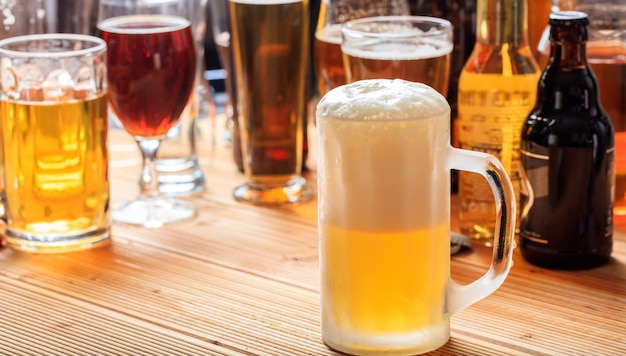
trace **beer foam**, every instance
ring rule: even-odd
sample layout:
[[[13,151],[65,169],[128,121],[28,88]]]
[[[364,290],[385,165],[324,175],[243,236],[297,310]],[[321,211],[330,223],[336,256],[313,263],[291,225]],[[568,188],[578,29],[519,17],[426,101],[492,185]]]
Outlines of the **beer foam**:
[[[318,103],[316,109],[316,118],[329,118],[351,120],[402,120],[418,118],[429,118],[450,113],[450,107],[445,97],[431,87],[425,84],[398,79],[370,79],[358,81],[335,88],[328,92]]]
[[[366,41],[361,40],[342,44],[342,51],[346,54],[355,57],[370,59],[385,60],[412,60],[432,58],[446,55],[452,51],[453,47],[452,43],[448,41],[442,41],[432,40],[414,41],[410,40],[401,43],[376,40]]]

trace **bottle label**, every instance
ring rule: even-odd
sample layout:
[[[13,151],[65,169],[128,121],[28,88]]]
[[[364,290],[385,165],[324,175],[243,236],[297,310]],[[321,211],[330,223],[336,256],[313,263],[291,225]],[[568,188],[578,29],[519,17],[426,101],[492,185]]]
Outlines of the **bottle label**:
[[[535,104],[537,84],[540,73],[526,74],[507,76],[495,74],[482,74],[463,72],[459,84],[458,103],[459,121],[459,139],[461,148],[493,154],[501,161],[511,180],[516,197],[518,196],[520,179],[519,170],[519,153],[521,130],[524,121]],[[471,234],[479,230],[492,234],[495,223],[495,202],[488,183],[481,175],[461,171],[459,177],[460,219],[461,231]]]
[[[458,98],[460,131],[459,135],[461,148],[491,153],[498,157],[509,174],[517,173],[519,167],[519,155],[520,133],[523,122],[534,105],[539,73],[522,75],[507,76],[492,74],[480,74],[464,72],[461,79]]]
[[[592,240],[602,237],[610,239],[612,235],[612,214],[614,178],[614,148],[609,148],[601,158],[594,157],[594,147],[543,147],[534,145],[532,151],[520,150],[522,165],[521,173],[522,177],[520,190],[521,216],[520,237],[527,241],[561,251],[585,251],[596,246],[602,246],[605,242]]]

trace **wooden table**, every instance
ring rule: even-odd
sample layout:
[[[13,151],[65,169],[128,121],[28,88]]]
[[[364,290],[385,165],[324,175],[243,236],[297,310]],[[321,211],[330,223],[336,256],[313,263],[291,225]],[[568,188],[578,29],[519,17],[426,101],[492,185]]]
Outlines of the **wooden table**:
[[[245,179],[236,171],[229,148],[213,143],[206,121],[199,147],[202,166],[207,178],[207,191],[192,198],[199,211],[196,219],[158,229],[150,229],[114,224],[112,244],[83,252],[54,255],[37,255],[16,252],[8,248],[0,250],[0,355],[334,355],[320,340],[318,253],[315,200],[294,207],[266,208],[236,203],[231,196],[232,189]],[[606,266],[585,271],[567,272],[546,270],[529,265],[515,252],[515,265],[503,286],[492,295],[452,317],[452,336],[450,341],[431,355],[626,355],[626,229],[625,225],[615,227],[613,260]],[[139,154],[132,140],[122,130],[110,130],[112,200],[113,206],[136,196],[139,173]],[[452,276],[459,283],[469,282],[485,272],[490,259],[490,250],[475,246],[471,251],[452,257]],[[315,181],[314,161],[306,178]]]

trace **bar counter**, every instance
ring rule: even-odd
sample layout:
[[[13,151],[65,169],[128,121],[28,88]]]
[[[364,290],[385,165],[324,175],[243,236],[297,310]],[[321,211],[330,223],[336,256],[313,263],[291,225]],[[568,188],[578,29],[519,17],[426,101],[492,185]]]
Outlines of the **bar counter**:
[[[207,190],[190,198],[199,210],[195,219],[157,229],[148,229],[114,223],[112,242],[104,246],[81,252],[51,255],[21,253],[8,248],[0,249],[0,355],[335,355],[321,340],[320,329],[316,201],[280,208],[258,207],[235,202],[231,195],[232,189],[245,179],[236,169],[229,149],[220,144],[219,131],[216,144],[207,119],[204,123],[198,152],[207,181]],[[429,355],[626,355],[626,223],[615,225],[613,258],[609,264],[593,269],[569,272],[542,269],[525,263],[517,249],[514,253],[514,265],[507,280],[495,293],[451,317],[451,341]],[[113,129],[109,133],[111,195],[113,208],[137,195],[140,167],[139,152],[134,142],[124,131]],[[468,283],[484,273],[490,261],[491,251],[486,247],[475,246],[451,258],[451,276],[459,283]],[[315,184],[315,165],[311,158],[306,178]],[[452,229],[456,229],[456,197],[452,196]],[[315,142],[310,139],[311,157],[315,155]],[[216,127],[221,127],[223,118],[218,116]]]

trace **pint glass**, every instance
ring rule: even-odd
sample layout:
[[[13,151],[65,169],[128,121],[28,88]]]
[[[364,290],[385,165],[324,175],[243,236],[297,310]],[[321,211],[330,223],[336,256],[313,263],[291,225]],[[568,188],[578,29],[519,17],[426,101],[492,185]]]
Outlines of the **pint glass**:
[[[0,110],[2,137],[3,164],[6,181],[7,217],[7,241],[9,245],[19,249],[38,252],[61,252],[81,249],[99,244],[110,237],[107,132],[106,63],[106,44],[100,39],[92,36],[71,34],[48,34],[13,37],[0,41],[0,73],[2,84],[0,91]]]
[[[232,46],[237,84],[238,112],[245,175],[247,182],[235,189],[233,195],[236,200],[264,205],[297,202],[310,198],[313,192],[301,174],[303,154],[304,120],[307,103],[306,90],[306,75],[309,52],[309,23],[308,0],[268,0],[260,2],[252,0],[229,0],[232,29]]]
[[[447,95],[450,70],[450,57],[453,47],[453,25],[448,21],[440,18],[421,16],[378,16],[349,21],[342,27],[343,39],[341,46],[344,58],[344,63],[348,83],[359,80],[384,78],[389,79],[401,79],[423,83],[432,87],[443,95]]]
[[[503,283],[511,265],[515,220],[515,198],[509,178],[499,161],[489,154],[457,149],[450,145],[450,108],[445,98],[432,88],[420,83],[380,79],[359,81],[336,88],[327,93],[318,104],[316,113],[318,145],[318,219],[320,252],[322,335],[325,342],[334,349],[352,354],[382,355],[386,354],[409,355],[431,351],[443,345],[450,338],[450,315],[491,294]],[[489,181],[498,206],[493,258],[489,271],[481,278],[466,286],[457,285],[449,278],[450,252],[450,168],[480,173]]]

